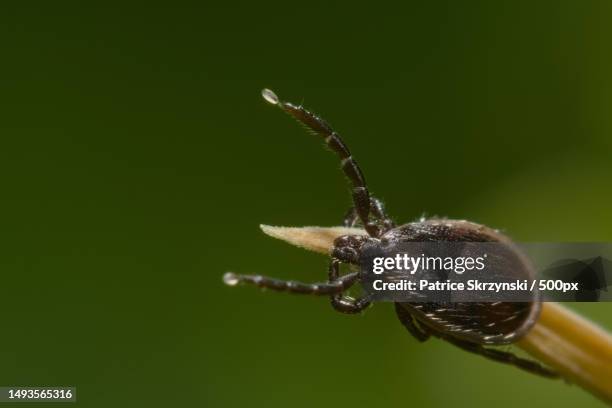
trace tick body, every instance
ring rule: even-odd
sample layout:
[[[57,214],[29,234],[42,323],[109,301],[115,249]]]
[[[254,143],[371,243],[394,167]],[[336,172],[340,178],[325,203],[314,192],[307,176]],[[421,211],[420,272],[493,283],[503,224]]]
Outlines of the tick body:
[[[343,225],[349,227],[361,226],[368,235],[344,235],[335,239],[331,254],[327,281],[318,283],[305,283],[283,280],[257,275],[239,275],[228,272],[224,277],[225,282],[232,286],[241,283],[247,283],[274,290],[292,293],[329,296],[333,308],[341,313],[356,314],[367,308],[371,302],[368,295],[358,298],[347,296],[346,291],[363,280],[365,272],[360,269],[363,254],[373,248],[384,253],[393,254],[395,247],[407,242],[492,242],[507,246],[508,251],[521,257],[511,240],[496,230],[471,222],[441,219],[424,219],[397,227],[387,214],[381,201],[371,195],[362,172],[350,151],[339,135],[324,120],[300,106],[281,101],[271,90],[263,90],[262,95],[266,101],[277,106],[303,124],[313,133],[322,137],[328,147],[338,155],[344,173],[350,182],[353,204],[344,218]],[[433,336],[447,341],[467,351],[477,353],[494,360],[514,365],[525,370],[544,376],[553,377],[557,375],[535,361],[520,358],[511,353],[493,348],[489,346],[511,344],[525,334],[536,322],[540,309],[539,299],[534,296],[533,301],[529,302],[446,303],[440,302],[395,302],[395,311],[401,323],[417,340],[424,341]],[[528,262],[522,262],[516,276],[531,278],[534,274]],[[344,274],[340,273],[340,264],[354,265],[357,271]]]

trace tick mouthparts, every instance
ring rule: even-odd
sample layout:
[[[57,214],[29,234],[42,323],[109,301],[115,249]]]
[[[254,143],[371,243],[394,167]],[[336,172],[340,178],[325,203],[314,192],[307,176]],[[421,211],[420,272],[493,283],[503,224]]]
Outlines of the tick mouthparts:
[[[262,97],[269,103],[273,105],[278,105],[279,103],[279,99],[275,93],[271,90],[266,88],[264,88],[261,92]]]

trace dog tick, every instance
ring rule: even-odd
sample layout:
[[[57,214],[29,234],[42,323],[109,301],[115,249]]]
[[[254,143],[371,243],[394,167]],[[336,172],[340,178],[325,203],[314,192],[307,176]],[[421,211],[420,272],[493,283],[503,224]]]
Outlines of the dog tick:
[[[393,248],[408,242],[491,242],[505,245],[510,252],[516,251],[510,239],[493,229],[467,221],[432,219],[425,219],[397,226],[386,213],[382,202],[371,195],[362,172],[343,140],[323,119],[302,107],[279,99],[272,90],[264,89],[261,94],[266,101],[278,107],[302,123],[313,133],[322,137],[329,148],[340,157],[342,170],[350,182],[353,205],[346,214],[343,225],[347,227],[362,226],[368,235],[346,235],[336,238],[332,249],[327,281],[319,283],[304,283],[293,281],[286,281],[258,275],[240,275],[228,272],[224,276],[225,283],[232,286],[242,283],[253,284],[262,288],[298,294],[329,296],[333,308],[341,313],[354,314],[365,310],[371,303],[368,296],[354,299],[346,294],[347,290],[364,279],[364,272],[360,270],[342,275],[339,268],[342,263],[360,267],[363,249],[384,245],[386,252],[392,254]],[[513,365],[530,372],[548,377],[554,377],[558,375],[535,361],[521,358],[509,352],[489,347],[514,343],[535,324],[540,312],[540,300],[535,295],[532,302],[435,302],[395,302],[395,310],[398,318],[411,335],[421,342],[434,335],[467,351],[480,354],[490,359]],[[521,275],[532,277],[534,273],[526,262]]]

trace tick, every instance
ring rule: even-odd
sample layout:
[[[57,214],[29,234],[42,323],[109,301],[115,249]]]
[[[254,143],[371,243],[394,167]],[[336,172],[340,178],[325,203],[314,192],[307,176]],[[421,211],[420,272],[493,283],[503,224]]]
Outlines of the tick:
[[[227,272],[224,276],[225,283],[232,286],[242,283],[252,284],[264,288],[296,294],[329,296],[332,307],[340,313],[357,314],[372,304],[367,295],[359,298],[350,297],[346,292],[353,286],[362,282],[365,273],[359,269],[362,254],[366,248],[384,248],[383,252],[392,253],[393,248],[408,242],[492,242],[507,245],[510,251],[514,251],[512,241],[494,229],[468,221],[440,219],[424,219],[397,226],[387,214],[381,201],[371,195],[362,171],[338,133],[323,119],[301,106],[280,100],[271,90],[264,89],[261,94],[265,100],[283,110],[305,126],[313,133],[322,137],[329,148],[339,156],[342,170],[350,183],[353,205],[346,214],[343,225],[347,227],[362,227],[368,235],[346,235],[336,238],[332,248],[327,281],[318,283],[307,283],[288,281],[257,275],[241,275]],[[398,319],[412,336],[422,343],[433,335],[467,351],[479,354],[493,360],[513,365],[524,370],[547,377],[558,377],[555,373],[537,362],[519,357],[510,352],[490,347],[511,344],[527,333],[537,320],[540,310],[540,301],[535,298],[530,302],[487,302],[471,303],[395,302],[394,306]],[[340,274],[340,264],[351,264],[357,271]],[[533,272],[526,263],[522,275],[533,276]]]

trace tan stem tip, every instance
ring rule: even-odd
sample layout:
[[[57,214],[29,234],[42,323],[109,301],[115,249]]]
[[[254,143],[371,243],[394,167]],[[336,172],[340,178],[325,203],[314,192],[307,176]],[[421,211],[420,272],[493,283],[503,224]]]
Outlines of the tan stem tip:
[[[329,255],[335,239],[342,235],[368,235],[365,231],[357,228],[341,227],[284,227],[264,225],[259,226],[265,234],[302,248],[316,252]]]

